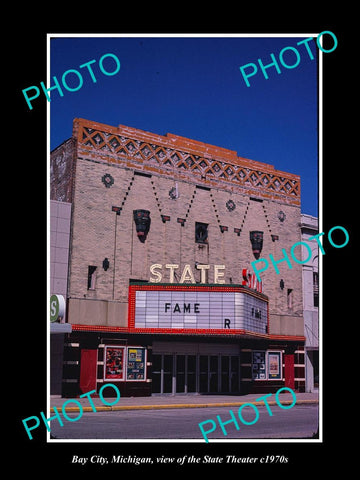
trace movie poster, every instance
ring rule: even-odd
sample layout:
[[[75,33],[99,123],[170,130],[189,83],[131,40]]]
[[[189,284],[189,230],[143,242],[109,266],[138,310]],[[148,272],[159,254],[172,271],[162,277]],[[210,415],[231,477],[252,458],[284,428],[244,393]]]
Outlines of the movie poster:
[[[137,348],[128,347],[127,368],[127,381],[145,380],[145,368],[146,364],[145,357],[145,348],[141,348],[135,347]]]
[[[268,352],[268,378],[271,379],[281,379],[281,363],[280,365],[281,353],[279,352]]]
[[[104,372],[105,370],[104,379],[107,380],[124,380],[124,347],[109,347],[108,345],[105,349],[105,367]]]

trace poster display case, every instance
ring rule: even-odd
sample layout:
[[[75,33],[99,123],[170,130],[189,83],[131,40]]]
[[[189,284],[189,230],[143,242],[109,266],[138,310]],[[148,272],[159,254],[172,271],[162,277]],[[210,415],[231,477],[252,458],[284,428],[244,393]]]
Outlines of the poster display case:
[[[127,376],[126,374],[127,381],[141,381],[145,380],[146,372],[145,368],[146,364],[146,349],[142,347],[128,347],[127,352]]]
[[[104,368],[104,380],[121,381],[146,381],[146,347],[130,346],[121,346],[105,345]]]
[[[104,376],[104,380],[124,380],[124,355],[125,347],[111,346],[105,346],[105,361]]]
[[[268,379],[271,380],[279,380],[282,378],[281,369],[282,371],[281,358],[281,352],[275,352],[269,351],[268,353],[267,351],[268,359]]]
[[[252,376],[253,380],[282,380],[282,355],[280,351],[252,351]]]

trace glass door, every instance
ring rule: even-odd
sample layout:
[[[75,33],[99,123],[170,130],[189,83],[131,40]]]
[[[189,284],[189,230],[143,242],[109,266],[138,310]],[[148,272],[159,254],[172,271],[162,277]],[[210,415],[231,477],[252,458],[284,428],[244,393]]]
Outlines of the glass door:
[[[219,390],[219,358],[221,358],[217,355],[211,355],[213,356],[209,356],[209,392],[212,393],[217,393]]]
[[[152,393],[162,393],[162,355],[153,355],[152,360]]]
[[[171,353],[170,355],[163,355],[163,389],[161,393],[173,393],[173,363],[174,365],[173,358],[174,357]]]
[[[221,356],[221,392],[224,393],[230,392],[230,357],[228,356]]]
[[[209,373],[209,367],[208,356],[206,355],[200,355],[199,360],[199,392],[202,393],[207,393],[209,389],[208,381]]]
[[[201,393],[235,393],[239,392],[240,369],[239,360],[239,356],[221,355],[207,355],[165,354],[154,354],[152,362],[153,363],[152,374],[152,393],[169,394],[192,393],[198,392]]]
[[[239,392],[240,388],[239,387],[239,381],[240,377],[239,372],[240,372],[239,363],[239,357],[237,356],[231,356],[230,359],[230,392],[232,393]]]
[[[184,355],[176,355],[176,393],[184,393],[185,391],[186,372],[185,368],[185,364],[186,356]]]
[[[197,363],[197,359],[196,355],[187,355],[187,363],[186,388],[186,392],[189,393],[195,393],[197,390],[197,381],[196,383],[197,371],[196,365]]]

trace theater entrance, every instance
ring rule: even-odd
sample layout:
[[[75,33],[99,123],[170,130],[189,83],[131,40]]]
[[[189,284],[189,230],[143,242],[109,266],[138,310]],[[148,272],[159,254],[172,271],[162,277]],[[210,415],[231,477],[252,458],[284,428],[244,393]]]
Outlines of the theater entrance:
[[[185,343],[180,348],[170,344],[166,346],[155,344],[153,348],[152,365],[152,394],[180,394],[201,393],[205,394],[240,393],[240,358],[237,346],[227,345],[206,345],[203,349],[201,344],[190,344],[187,348]],[[175,352],[169,352],[176,349],[184,352]],[[191,353],[185,352],[191,348]]]

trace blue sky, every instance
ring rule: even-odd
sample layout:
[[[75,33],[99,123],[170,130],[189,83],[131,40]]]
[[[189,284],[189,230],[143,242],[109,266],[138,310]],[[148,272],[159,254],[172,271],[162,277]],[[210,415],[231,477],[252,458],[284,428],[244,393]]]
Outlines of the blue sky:
[[[236,151],[239,156],[271,164],[277,169],[301,175],[302,213],[318,216],[318,160],[317,49],[315,39],[309,45],[315,58],[311,60],[304,47],[295,44],[306,37],[262,37],[250,38],[225,36],[208,38],[192,37],[53,37],[50,42],[50,74],[60,80],[65,70],[74,69],[82,73],[84,84],[78,91],[70,92],[63,88],[64,96],[60,97],[56,91],[52,92],[50,107],[50,146],[51,150],[72,135],[72,119],[79,117],[114,126],[121,124],[162,135],[171,133]],[[302,59],[296,68],[286,69],[279,63],[282,73],[278,74],[274,67],[267,70],[270,79],[266,79],[258,68],[258,74],[249,79],[251,87],[247,87],[238,67],[250,63],[256,63],[259,57],[265,65],[271,62],[270,54],[274,53],[278,60],[280,51],[287,46],[297,47]],[[121,63],[120,71],[116,75],[106,76],[99,70],[98,61],[106,53],[112,53],[118,57]],[[86,68],[78,68],[93,59],[97,60],[92,66],[97,82],[93,82]],[[69,86],[77,87],[78,81],[75,73],[66,76]],[[116,65],[108,58],[104,66],[110,72]],[[284,60],[290,65],[296,60],[289,51]]]

